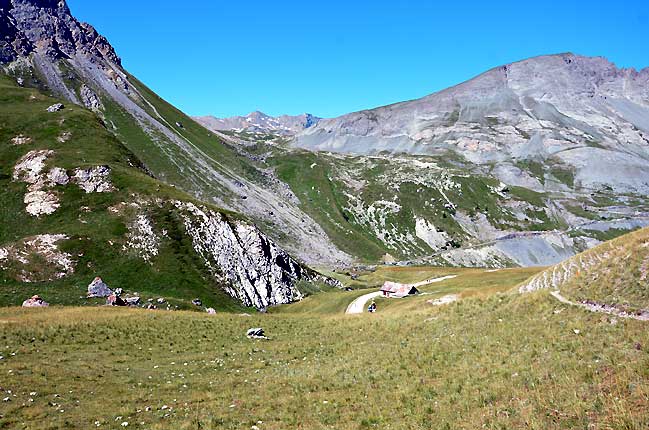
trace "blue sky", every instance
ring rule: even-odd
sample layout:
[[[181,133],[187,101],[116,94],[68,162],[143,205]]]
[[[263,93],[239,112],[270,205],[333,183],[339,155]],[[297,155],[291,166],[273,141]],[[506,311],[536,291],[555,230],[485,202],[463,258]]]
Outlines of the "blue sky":
[[[127,69],[166,99],[189,114],[240,115],[257,109],[275,115],[307,112],[326,117],[420,97],[466,80],[490,68],[536,55],[565,52],[607,57],[619,66],[641,68],[649,66],[649,3],[645,0],[480,1],[348,0],[309,1],[137,0],[113,0],[109,1],[67,0],[77,18],[91,23],[112,42]]]

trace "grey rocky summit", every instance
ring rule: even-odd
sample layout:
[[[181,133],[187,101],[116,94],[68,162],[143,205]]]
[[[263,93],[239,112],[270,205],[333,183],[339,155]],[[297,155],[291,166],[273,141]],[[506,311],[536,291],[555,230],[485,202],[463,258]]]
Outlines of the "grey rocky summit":
[[[359,154],[375,154],[380,152],[435,155],[453,152],[474,164],[489,170],[507,184],[543,189],[543,184],[532,181],[519,165],[521,160],[542,163],[553,161],[574,169],[576,185],[594,190],[606,186],[620,192],[649,193],[649,170],[645,167],[649,161],[649,67],[640,71],[619,68],[605,59],[568,54],[532,58],[493,69],[467,82],[420,99],[324,120],[299,134],[295,140],[295,146],[317,150]]]

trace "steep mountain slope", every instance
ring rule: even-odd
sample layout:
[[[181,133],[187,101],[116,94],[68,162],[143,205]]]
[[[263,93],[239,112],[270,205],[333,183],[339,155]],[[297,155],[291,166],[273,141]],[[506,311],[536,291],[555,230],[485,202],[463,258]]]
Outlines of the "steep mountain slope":
[[[609,308],[627,312],[641,310],[649,311],[649,229],[644,229],[605,243],[591,250],[567,260],[537,275],[519,287],[520,292],[527,292],[543,289],[558,289],[564,297],[578,302],[593,305],[604,305]]]
[[[319,226],[297,207],[293,198],[271,173],[256,165],[254,161],[241,155],[219,136],[209,132],[156,95],[122,68],[120,60],[109,43],[88,24],[77,22],[64,1],[44,0],[3,0],[0,4],[0,58],[6,72],[15,78],[20,85],[41,87],[73,103],[82,104],[98,113],[108,125],[156,178],[175,185],[198,198],[245,214],[253,219],[266,232],[305,261],[334,263],[350,258],[337,250]]]
[[[379,153],[442,154],[450,151],[460,155],[471,163],[481,166],[505,183],[522,186],[540,191],[554,188],[553,183],[545,184],[543,180],[552,177],[549,167],[557,166],[572,173],[576,187],[593,190],[609,187],[618,192],[643,193],[649,192],[649,174],[645,166],[649,158],[649,68],[639,71],[618,68],[603,58],[590,58],[569,54],[533,58],[494,69],[463,84],[417,100],[350,114],[342,117],[323,121],[299,134],[294,144],[304,148],[361,154]],[[529,167],[531,163],[542,164],[538,172]]]
[[[262,112],[257,111],[244,116],[239,116],[221,119],[211,116],[193,117],[196,121],[210,130],[215,131],[230,131],[254,133],[274,134],[281,136],[292,136],[297,134],[308,128],[315,126],[322,119],[309,114],[304,114],[296,116],[283,115],[276,117],[272,117],[267,115]]]
[[[279,178],[289,184],[307,212],[322,225],[332,239],[346,252],[374,262],[387,253],[398,260],[413,260],[417,263],[469,266],[545,266],[554,264],[624,232],[649,225],[649,202],[645,196],[620,195],[606,190],[594,193],[568,191],[567,183],[562,192],[537,192],[527,188],[507,185],[473,165],[452,157],[400,155],[360,156],[275,149],[268,162],[275,167]]]
[[[99,275],[113,288],[120,288],[144,298],[164,298],[172,306],[191,307],[190,300],[200,297],[205,305],[224,310],[252,306],[259,308],[293,301],[302,297],[301,283],[331,282],[295,260],[248,221],[239,216],[203,203],[149,176],[136,156],[122,145],[94,113],[76,105],[64,106],[34,89],[21,88],[4,76],[0,76],[0,231],[0,305],[17,305],[32,294],[40,294],[53,304],[85,304],[86,285]]]

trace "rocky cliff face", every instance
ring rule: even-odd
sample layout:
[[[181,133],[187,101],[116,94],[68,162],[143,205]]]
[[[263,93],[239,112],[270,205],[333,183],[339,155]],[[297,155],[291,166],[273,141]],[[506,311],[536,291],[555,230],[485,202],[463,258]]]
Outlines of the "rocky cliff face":
[[[293,136],[315,125],[322,119],[307,113],[301,115],[295,116],[284,115],[276,117],[272,117],[267,115],[262,112],[254,112],[244,116],[239,116],[221,119],[213,116],[194,117],[195,120],[210,130],[215,131],[229,131],[272,134],[283,136]]]
[[[296,285],[298,281],[314,282],[325,278],[304,267],[264,235],[254,226],[244,222],[227,220],[222,214],[184,202],[173,203],[180,211],[187,234],[191,237],[194,249],[214,275],[227,285],[226,292],[247,306],[259,308],[290,303],[303,297]]]
[[[570,54],[534,58],[496,68],[467,82],[421,99],[356,113],[321,122],[299,134],[294,144],[303,148],[361,154],[369,154],[381,152],[420,154],[458,153],[471,163],[488,168],[503,182],[540,190],[545,187],[517,162],[527,160],[543,164],[562,164],[573,170],[577,186],[593,189],[609,186],[618,191],[646,193],[649,189],[649,173],[645,167],[649,157],[649,67],[639,72],[631,69],[620,69],[603,58],[591,58]]]

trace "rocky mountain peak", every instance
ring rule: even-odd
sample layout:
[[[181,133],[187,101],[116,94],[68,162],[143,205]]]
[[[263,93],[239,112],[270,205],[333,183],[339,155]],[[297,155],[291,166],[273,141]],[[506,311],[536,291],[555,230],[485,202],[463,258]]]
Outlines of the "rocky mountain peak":
[[[101,59],[120,65],[121,61],[106,38],[102,36],[89,24],[80,22],[72,16],[65,0],[0,0],[0,62],[7,63],[34,53],[41,55],[51,60],[74,57],[80,55],[94,62]]]

